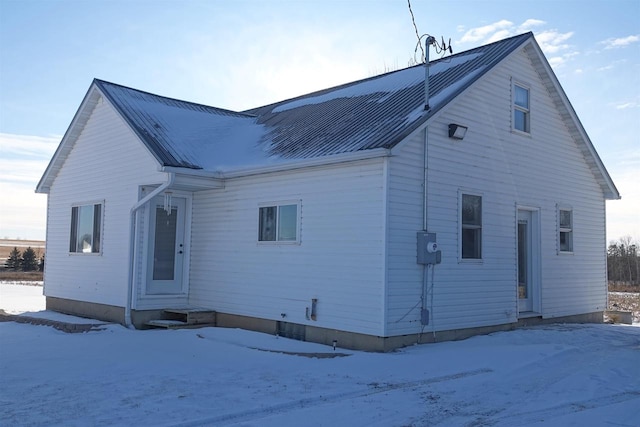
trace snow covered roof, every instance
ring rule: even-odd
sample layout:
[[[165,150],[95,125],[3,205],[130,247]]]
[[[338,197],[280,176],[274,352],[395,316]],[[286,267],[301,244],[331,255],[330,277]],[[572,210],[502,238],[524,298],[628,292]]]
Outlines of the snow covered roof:
[[[239,168],[267,166],[283,162],[378,148],[391,148],[425,121],[484,73],[533,35],[528,33],[430,62],[430,109],[425,111],[424,88],[425,70],[423,64],[354,82],[240,113],[159,96],[99,80],[94,82],[117,109],[163,166],[199,169],[214,172],[223,172]]]
[[[101,94],[107,99],[136,133],[162,167],[188,169],[227,177],[244,173],[294,167],[341,158],[365,158],[386,152],[422,126],[436,113],[514,51],[522,47],[530,53],[534,66],[541,76],[607,198],[617,199],[619,194],[555,76],[535,41],[532,33],[528,32],[438,60],[430,62],[430,88],[429,109],[425,109],[424,81],[425,77],[424,64],[345,84],[243,112],[236,112],[160,96],[100,80],[94,81],[37,187],[36,192],[47,192],[50,186],[80,134]]]

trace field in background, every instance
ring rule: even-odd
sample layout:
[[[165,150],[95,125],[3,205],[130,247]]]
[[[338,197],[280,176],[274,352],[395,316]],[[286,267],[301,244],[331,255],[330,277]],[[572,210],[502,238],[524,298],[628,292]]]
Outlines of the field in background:
[[[4,239],[0,239],[0,264],[3,264],[6,259],[8,258],[10,253],[13,249],[15,247],[22,252],[29,247],[30,247],[35,251],[38,258],[44,254],[45,245],[45,241],[35,240],[26,240]]]
[[[3,268],[8,258],[11,251],[15,248],[22,252],[30,246],[35,251],[37,260],[39,259],[44,255],[45,247],[45,241],[34,240],[0,239],[0,281],[43,281],[43,272],[33,272],[11,271]]]

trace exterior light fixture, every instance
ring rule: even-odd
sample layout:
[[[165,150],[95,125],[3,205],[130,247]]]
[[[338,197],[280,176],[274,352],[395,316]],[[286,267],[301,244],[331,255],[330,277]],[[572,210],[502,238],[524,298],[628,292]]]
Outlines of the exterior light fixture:
[[[468,128],[468,127],[456,124],[449,124],[448,133],[449,133],[449,137],[453,139],[462,140],[465,136],[467,132]]]

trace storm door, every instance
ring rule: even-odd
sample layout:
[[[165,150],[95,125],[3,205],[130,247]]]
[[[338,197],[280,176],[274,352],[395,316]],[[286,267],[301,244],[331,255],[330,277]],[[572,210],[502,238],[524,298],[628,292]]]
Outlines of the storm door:
[[[518,312],[534,312],[539,305],[539,261],[538,238],[537,233],[538,227],[536,222],[538,211],[518,210],[517,227],[517,278]]]
[[[147,294],[178,294],[183,292],[184,245],[185,225],[185,215],[186,199],[179,197],[157,197],[150,203],[148,255],[147,272]]]

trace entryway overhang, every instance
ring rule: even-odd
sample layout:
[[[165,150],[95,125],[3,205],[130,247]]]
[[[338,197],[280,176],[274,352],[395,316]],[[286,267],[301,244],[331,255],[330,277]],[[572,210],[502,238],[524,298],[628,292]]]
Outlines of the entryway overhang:
[[[217,174],[195,169],[190,169],[170,167],[165,166],[161,168],[161,171],[173,174],[175,178],[170,186],[170,189],[175,190],[195,192],[214,189],[220,189],[224,188],[224,180],[220,178]]]

